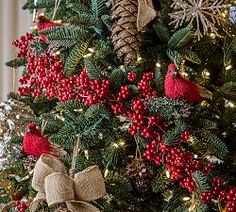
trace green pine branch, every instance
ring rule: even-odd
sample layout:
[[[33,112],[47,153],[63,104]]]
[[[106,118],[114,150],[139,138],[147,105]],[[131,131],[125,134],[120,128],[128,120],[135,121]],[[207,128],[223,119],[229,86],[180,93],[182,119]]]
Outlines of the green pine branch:
[[[106,5],[106,0],[91,0],[91,9],[96,18],[102,17],[100,16],[103,15],[107,8]]]
[[[70,71],[70,76],[74,71],[77,66],[83,58],[89,46],[91,39],[89,39],[85,41],[77,44],[73,47],[67,59],[66,60],[65,65],[65,69]]]
[[[225,84],[220,88],[220,92],[223,96],[224,97],[229,100],[236,102],[236,82],[229,82]]]
[[[40,34],[46,35],[49,40],[49,41],[56,40],[66,40],[79,41],[88,39],[89,35],[89,33],[87,29],[83,26],[82,25],[80,26],[71,26],[63,27],[57,26],[59,27],[54,27],[41,31],[40,30]]]
[[[19,57],[21,58],[17,58],[9,61],[4,64],[7,66],[13,68],[17,68],[23,66],[25,66],[27,64],[27,60],[26,57]]]
[[[181,100],[175,100],[164,97],[158,97],[160,98],[156,98],[148,100],[146,104],[147,104],[149,113],[154,114],[161,114],[165,119],[170,120],[173,118],[174,118],[177,120],[181,118],[185,118],[189,116],[190,114],[190,106],[183,101]]]
[[[209,180],[207,176],[200,171],[195,171],[192,175],[194,181],[196,186],[199,193],[200,194],[204,192],[207,192],[211,190],[211,187],[209,183],[208,182]]]
[[[171,130],[167,131],[167,132],[164,137],[164,143],[168,145],[172,145],[177,144],[180,142],[180,134],[185,130],[186,130],[187,127],[185,123],[181,120],[180,120],[176,123],[176,127],[175,127]]]

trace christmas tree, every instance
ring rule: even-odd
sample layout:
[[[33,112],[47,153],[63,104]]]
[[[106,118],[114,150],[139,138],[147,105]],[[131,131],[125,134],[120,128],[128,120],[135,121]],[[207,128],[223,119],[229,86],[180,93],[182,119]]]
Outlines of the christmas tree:
[[[11,153],[11,158],[17,159],[17,163],[11,161],[1,168],[0,177],[1,193],[0,202],[4,204],[2,211],[16,210],[21,211],[132,211],[180,212],[185,211],[199,212],[206,211],[236,211],[236,106],[236,7],[234,1],[214,0],[119,0],[108,1],[104,0],[27,0],[23,8],[32,12],[35,25],[31,31],[11,43],[18,49],[17,57],[5,64],[12,68],[25,67],[19,83],[19,94],[8,94],[12,100],[24,105],[32,114],[24,118],[20,124],[21,128],[13,131],[8,139],[7,144],[19,150]],[[0,111],[1,126],[8,126],[4,121],[5,113]],[[19,109],[18,115],[26,112]]]

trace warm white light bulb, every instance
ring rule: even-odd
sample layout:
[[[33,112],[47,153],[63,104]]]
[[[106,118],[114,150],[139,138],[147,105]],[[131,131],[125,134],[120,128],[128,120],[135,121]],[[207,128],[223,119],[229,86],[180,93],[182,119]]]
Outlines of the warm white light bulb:
[[[108,176],[109,172],[109,170],[107,168],[104,173],[104,178],[106,178]]]
[[[113,146],[117,148],[119,147],[117,143],[114,143]]]
[[[189,197],[183,197],[183,201],[188,201],[192,198]]]
[[[170,178],[170,173],[167,169],[166,174],[167,178]]]
[[[94,53],[96,51],[92,48],[88,48],[88,51],[92,53]]]
[[[120,146],[124,146],[126,144],[124,143],[126,142],[123,141],[119,142],[119,144]]]
[[[232,67],[232,65],[227,65],[229,66],[226,66],[225,70],[230,70]]]
[[[82,57],[87,58],[92,56],[92,53],[89,53],[85,55]]]
[[[142,57],[139,56],[137,59],[137,62],[141,62],[142,61]]]
[[[88,150],[84,150],[84,153],[87,160],[89,159],[89,151]]]

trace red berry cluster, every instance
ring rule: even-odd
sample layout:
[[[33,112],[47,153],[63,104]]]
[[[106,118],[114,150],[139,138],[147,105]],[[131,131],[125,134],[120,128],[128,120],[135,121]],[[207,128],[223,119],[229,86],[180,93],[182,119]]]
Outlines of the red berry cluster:
[[[87,74],[87,70],[88,69],[84,68],[80,75],[75,78],[75,84],[76,86],[75,91],[76,99],[83,102],[85,106],[89,106],[93,104],[105,104],[106,102],[106,98],[111,95],[110,94],[110,88],[111,82],[109,79],[105,79],[101,80],[103,81],[90,79],[88,75]]]
[[[136,78],[136,73],[132,71],[128,73],[127,77],[128,81],[132,83],[135,82]]]
[[[123,110],[123,104],[121,103],[116,103],[112,105],[111,108],[113,112],[115,115],[120,114]]]
[[[152,98],[157,96],[157,91],[153,89],[151,84],[154,77],[153,72],[146,72],[148,73],[144,73],[139,83],[138,84],[138,88],[140,92],[141,92],[143,97],[148,98]]]
[[[201,200],[206,203],[207,203],[213,200],[218,200],[225,201],[227,210],[227,212],[232,212],[236,211],[236,188],[227,186],[220,177],[215,177],[212,181],[212,188],[211,190],[207,192],[203,192],[201,195]]]
[[[56,98],[60,101],[64,101],[69,100],[75,98],[79,100],[83,100],[86,107],[92,104],[104,103],[103,99],[110,93],[110,88],[111,80],[106,79],[101,82],[98,80],[91,80],[87,74],[86,69],[83,70],[80,75],[76,75],[66,78],[63,73],[64,69],[64,65],[61,61],[59,56],[53,56],[45,52],[39,56],[34,54],[30,46],[30,41],[33,40],[32,34],[27,34],[19,39],[13,42],[14,45],[20,49],[20,54],[17,55],[20,57],[27,56],[27,66],[26,68],[27,72],[23,74],[20,80],[19,95],[31,95],[36,98],[38,98],[44,94],[48,99]],[[124,87],[121,91],[124,94],[120,97],[127,95],[127,88]]]
[[[19,212],[25,212],[28,207],[29,207],[30,203],[29,201],[21,201],[17,200],[19,201],[15,201],[15,206],[16,204],[17,210]]]
[[[225,194],[225,195],[224,197],[222,193],[223,198],[222,199],[226,201],[227,205],[226,204],[227,210],[227,212],[235,212],[236,210],[236,188],[232,188],[232,187],[228,189],[229,190],[224,192]]]
[[[144,155],[148,160],[152,161],[156,164],[159,165],[164,164],[170,174],[170,179],[174,181],[179,181],[180,186],[187,189],[189,192],[193,192],[195,188],[195,185],[191,175],[195,171],[200,170],[206,172],[204,171],[209,171],[209,164],[204,167],[200,164],[200,161],[196,160],[191,152],[185,150],[180,147],[169,145],[164,144],[160,136],[158,138],[154,140],[150,143],[146,145],[146,150],[144,154]],[[212,169],[212,164],[211,167]]]
[[[23,57],[27,56],[28,51],[30,47],[30,45],[29,45],[31,40],[33,40],[33,34],[29,33],[26,33],[26,34],[22,36],[18,39],[12,41],[12,45],[13,45],[19,49],[18,54],[17,52],[16,57]]]
[[[20,80],[19,95],[31,95],[36,98],[39,98],[43,94],[49,99],[50,99],[56,96],[61,100],[69,99],[70,95],[72,95],[68,90],[68,88],[72,83],[71,79],[64,79],[62,72],[64,68],[63,64],[60,60],[58,56],[52,56],[47,53],[45,53],[39,56],[34,55],[29,48],[27,55],[27,59],[28,63],[26,69],[27,67],[27,73],[23,74]]]
[[[188,141],[190,137],[190,135],[189,131],[183,131],[180,136],[181,138],[181,140],[186,141]]]
[[[138,133],[143,137],[147,139],[151,139],[158,136],[159,130],[160,127],[164,127],[166,124],[162,117],[159,115],[148,115],[147,113],[147,109],[144,103],[141,99],[136,99],[132,101],[131,108],[132,109],[129,114],[128,117],[131,119],[132,123],[128,130],[130,134],[134,136]]]
[[[153,141],[146,145],[146,149],[144,156],[149,160],[158,165],[164,164],[167,170],[170,174],[170,179],[174,181],[178,181],[181,187],[186,189],[190,192],[195,191],[195,185],[191,175],[195,171],[199,170],[207,174],[214,166],[210,163],[204,166],[197,160],[195,159],[193,154],[179,146],[165,145],[162,139],[163,132],[159,129],[166,128],[167,124],[161,115],[149,115],[144,101],[157,96],[157,92],[153,87],[153,72],[148,72],[144,73],[139,81],[137,81],[138,94],[134,96],[131,95],[131,89],[129,85],[124,85],[119,88],[117,92],[112,93],[110,88],[112,83],[110,79],[106,78],[102,80],[96,80],[89,78],[85,67],[80,74],[69,77],[65,77],[64,73],[64,66],[59,56],[52,56],[46,52],[39,56],[35,55],[30,47],[30,43],[35,41],[32,34],[27,34],[12,42],[19,50],[16,57],[27,57],[27,72],[21,77],[19,91],[20,95],[31,95],[37,99],[43,95],[49,99],[56,98],[61,101],[76,99],[88,107],[94,104],[102,104],[107,105],[115,115],[121,115],[131,120],[131,124],[128,129],[129,133],[134,136],[138,133],[144,138]],[[208,202],[213,199],[220,199],[225,201],[227,205],[227,211],[236,211],[236,188],[223,188],[223,183],[219,178],[215,178],[212,183],[213,190],[201,194],[201,198],[204,202]],[[137,80],[135,72],[129,72],[127,76],[128,81],[133,83]],[[188,141],[190,136],[189,131],[183,131],[179,137],[184,141]],[[25,203],[18,202],[20,212],[24,211]]]
[[[118,94],[117,100],[120,101],[125,100],[130,96],[131,92],[129,87],[127,86],[121,86],[120,90]]]

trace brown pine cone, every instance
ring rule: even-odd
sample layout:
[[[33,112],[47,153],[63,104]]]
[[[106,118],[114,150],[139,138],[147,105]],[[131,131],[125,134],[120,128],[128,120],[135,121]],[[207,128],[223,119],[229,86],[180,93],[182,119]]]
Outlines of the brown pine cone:
[[[112,34],[111,36],[114,47],[115,52],[116,51],[118,58],[120,58],[124,64],[128,65],[136,62],[137,58],[138,51],[140,46],[140,35],[138,31],[136,23],[137,23],[138,4],[138,0],[114,0],[113,2],[112,21],[113,22],[112,29]]]
[[[135,159],[126,167],[126,170],[125,174],[131,181],[137,190],[138,192],[143,193],[147,192],[151,187],[151,182],[154,177],[155,177],[156,173],[155,167],[149,162],[147,160],[143,159]]]

